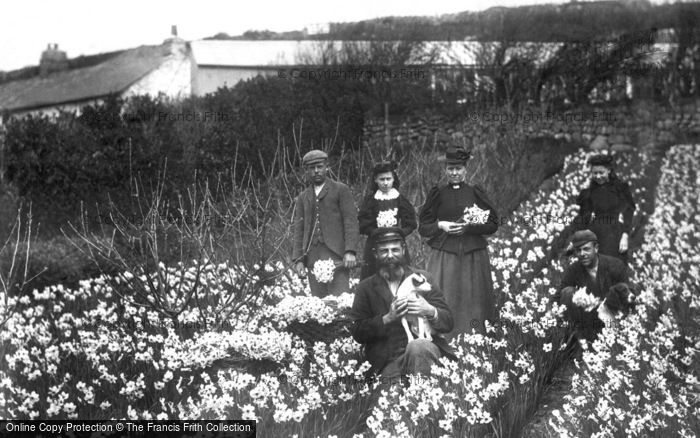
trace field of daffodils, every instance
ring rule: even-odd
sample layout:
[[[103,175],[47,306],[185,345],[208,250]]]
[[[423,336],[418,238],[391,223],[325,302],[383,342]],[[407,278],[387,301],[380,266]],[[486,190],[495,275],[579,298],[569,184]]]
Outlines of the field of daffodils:
[[[347,437],[517,436],[534,412],[550,378],[567,358],[565,348],[572,331],[561,319],[562,308],[550,302],[566,262],[550,249],[576,213],[575,197],[588,180],[585,151],[569,156],[562,171],[507,218],[489,241],[494,280],[500,306],[499,319],[484,332],[456,339],[457,361],[445,360],[430,378],[414,379],[408,388],[365,381],[361,348],[343,331],[333,340],[310,342],[294,326],[335,327],[353,302],[351,291],[332,301],[310,297],[303,282],[280,266],[266,266],[254,274],[226,264],[159,265],[155,271],[88,279],[72,290],[58,284],[22,297],[0,297],[0,361],[0,410],[3,418],[50,419],[257,419],[258,436]],[[699,248],[700,224],[700,146],[674,146],[661,161],[645,154],[624,157],[617,173],[633,187],[638,207],[634,224],[644,223],[643,243],[635,250],[632,264],[634,281],[641,290],[634,313],[609,325],[592,345],[586,345],[563,410],[555,411],[549,421],[552,436],[693,436],[700,432],[700,295]],[[261,271],[265,286],[258,300],[232,306],[230,290]],[[157,302],[127,298],[146,285],[162,291]],[[662,165],[662,175],[654,193],[645,179],[653,167]],[[653,206],[653,215],[643,219],[642,214]],[[198,289],[194,300],[188,290]]]

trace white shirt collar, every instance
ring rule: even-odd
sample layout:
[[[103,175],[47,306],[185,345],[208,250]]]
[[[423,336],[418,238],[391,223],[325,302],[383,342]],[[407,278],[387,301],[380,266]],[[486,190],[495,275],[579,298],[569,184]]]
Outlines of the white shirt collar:
[[[314,185],[314,187],[315,195],[318,196],[320,192],[323,188],[325,184],[325,180],[324,183],[319,186]]]
[[[388,193],[384,194],[381,190],[377,190],[377,191],[374,196],[375,199],[380,200],[391,200],[395,199],[399,197],[399,191],[394,188],[392,188]]]

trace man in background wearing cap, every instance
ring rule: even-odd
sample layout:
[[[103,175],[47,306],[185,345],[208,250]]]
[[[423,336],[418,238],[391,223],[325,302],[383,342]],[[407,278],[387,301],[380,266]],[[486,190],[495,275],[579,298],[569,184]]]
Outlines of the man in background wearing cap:
[[[450,332],[454,325],[452,314],[446,302],[443,294],[433,281],[428,273],[410,268],[406,263],[405,240],[401,228],[379,228],[371,234],[377,263],[377,272],[359,283],[356,291],[351,313],[354,322],[352,333],[354,339],[365,346],[365,355],[371,365],[370,374],[380,374],[383,381],[389,381],[416,374],[429,375],[432,364],[438,364],[440,356],[445,355],[453,357],[450,346],[441,334]],[[425,317],[435,331],[439,333],[432,336],[433,342],[426,339],[414,339],[409,342],[401,323],[401,318],[407,314]],[[413,273],[422,274],[432,287],[430,291],[414,300],[400,299],[396,298],[396,293],[401,282]]]
[[[312,184],[297,197],[295,207],[293,221],[293,258],[295,270],[300,277],[306,277],[307,269],[312,270],[316,261],[330,259],[340,266],[335,271],[332,281],[328,283],[319,283],[312,273],[308,276],[312,295],[322,297],[349,292],[349,270],[356,266],[356,250],[359,240],[359,226],[357,218],[357,211],[351,191],[347,185],[327,178],[328,164],[328,155],[320,150],[313,150],[304,155],[302,160],[307,176]]]
[[[591,230],[581,230],[573,234],[572,243],[577,260],[565,270],[559,290],[554,297],[559,303],[567,306],[566,316],[574,323],[578,337],[592,341],[601,330],[604,325],[597,315],[597,309],[587,311],[572,303],[572,297],[577,289],[585,287],[587,292],[603,300],[612,286],[622,283],[628,283],[628,272],[625,264],[617,258],[598,253],[598,238]]]

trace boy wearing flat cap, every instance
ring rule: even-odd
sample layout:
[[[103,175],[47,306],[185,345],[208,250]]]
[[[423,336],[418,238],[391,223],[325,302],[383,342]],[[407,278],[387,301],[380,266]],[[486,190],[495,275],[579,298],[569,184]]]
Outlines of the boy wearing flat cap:
[[[336,296],[349,291],[349,270],[356,266],[356,251],[359,240],[359,225],[357,219],[357,211],[352,194],[348,185],[327,178],[328,164],[328,156],[324,151],[313,150],[304,155],[302,161],[307,177],[312,184],[297,197],[293,219],[293,258],[295,270],[300,277],[306,277],[307,270],[312,270],[317,261],[330,259],[337,265],[332,280],[327,283],[319,282],[313,274],[309,272],[309,283],[312,295],[319,297],[324,297],[331,294]]]
[[[628,283],[628,273],[626,265],[620,260],[614,257],[598,253],[598,238],[591,230],[581,230],[574,233],[571,242],[574,248],[574,253],[577,260],[565,270],[559,290],[554,297],[559,303],[567,306],[566,316],[574,323],[578,337],[592,341],[605,324],[598,318],[597,309],[587,310],[573,303],[572,298],[577,289],[585,287],[587,292],[602,301],[613,286]]]

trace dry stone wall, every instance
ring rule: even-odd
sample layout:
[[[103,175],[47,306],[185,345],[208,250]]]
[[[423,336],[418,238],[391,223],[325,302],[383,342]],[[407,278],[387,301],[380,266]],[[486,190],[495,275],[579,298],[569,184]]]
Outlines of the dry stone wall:
[[[676,104],[672,106],[649,101],[637,101],[624,105],[599,107],[593,106],[558,112],[533,108],[518,111],[488,110],[470,112],[458,119],[434,114],[420,115],[398,119],[389,119],[388,136],[394,149],[424,145],[434,147],[449,143],[477,144],[495,133],[515,132],[527,138],[552,137],[599,149],[609,148],[614,151],[624,151],[639,148],[647,149],[659,144],[672,144],[700,137],[700,99]],[[367,147],[381,147],[386,144],[387,130],[383,119],[370,119],[365,123],[363,141]]]

